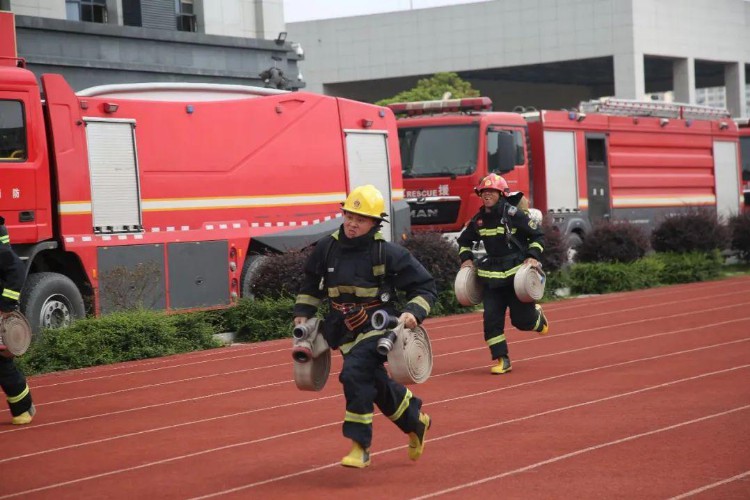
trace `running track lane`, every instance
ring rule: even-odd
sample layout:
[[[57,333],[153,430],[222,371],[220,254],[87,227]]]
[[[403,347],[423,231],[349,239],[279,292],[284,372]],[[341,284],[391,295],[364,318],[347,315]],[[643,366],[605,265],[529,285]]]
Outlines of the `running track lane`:
[[[750,390],[746,381],[750,371],[750,278],[734,279],[563,301],[545,306],[554,331],[547,338],[507,329],[515,372],[495,378],[488,374],[489,361],[481,333],[481,315],[469,314],[427,321],[435,353],[435,369],[428,383],[412,387],[435,420],[424,456],[417,464],[406,459],[406,438],[383,416],[376,416],[372,467],[362,471],[341,468],[337,462],[349,447],[340,434],[343,399],[334,373],[322,393],[297,392],[291,377],[288,340],[40,376],[30,380],[40,413],[33,425],[22,429],[0,424],[3,446],[0,450],[0,498],[131,498],[138,494],[166,498],[267,498],[368,496],[372,498],[487,498],[502,490],[504,498],[605,497],[673,498],[747,498],[750,464]],[[340,370],[340,358],[335,354],[333,372]]]

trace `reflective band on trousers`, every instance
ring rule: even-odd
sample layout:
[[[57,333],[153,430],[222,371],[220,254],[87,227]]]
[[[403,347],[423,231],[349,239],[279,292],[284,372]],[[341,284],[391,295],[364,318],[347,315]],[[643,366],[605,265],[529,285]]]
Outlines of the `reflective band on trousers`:
[[[28,395],[30,391],[28,385],[26,385],[26,386],[22,392],[18,395],[13,397],[8,397],[7,400],[10,404],[14,404],[20,401]]]

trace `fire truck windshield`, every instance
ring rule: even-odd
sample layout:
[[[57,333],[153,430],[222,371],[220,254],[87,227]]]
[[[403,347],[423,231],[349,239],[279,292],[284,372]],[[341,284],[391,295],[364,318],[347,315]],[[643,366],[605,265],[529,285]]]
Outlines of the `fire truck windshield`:
[[[404,128],[399,128],[399,139],[403,173],[404,178],[427,177],[452,177],[471,174],[476,170],[478,151],[479,127],[474,125],[467,126],[443,126]]]

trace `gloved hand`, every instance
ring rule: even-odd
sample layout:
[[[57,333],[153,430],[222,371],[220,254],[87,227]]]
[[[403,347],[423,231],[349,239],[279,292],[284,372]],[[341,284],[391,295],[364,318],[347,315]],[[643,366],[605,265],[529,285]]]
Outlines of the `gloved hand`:
[[[399,322],[403,323],[407,329],[415,329],[418,324],[416,318],[412,313],[408,312],[403,312],[399,318]]]

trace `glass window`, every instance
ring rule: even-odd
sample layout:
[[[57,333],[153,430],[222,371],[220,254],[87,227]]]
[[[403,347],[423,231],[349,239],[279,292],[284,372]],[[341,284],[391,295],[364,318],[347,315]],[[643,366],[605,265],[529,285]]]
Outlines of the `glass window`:
[[[399,129],[399,137],[403,171],[404,177],[419,177],[469,175],[475,171],[477,162],[479,126],[446,126],[444,127],[432,127]]]
[[[107,17],[106,0],[66,0],[66,15],[67,19],[72,20],[101,23],[107,23]]]
[[[23,106],[21,102],[5,100],[0,102],[0,161],[22,161],[27,160],[26,132]]]
[[[499,129],[491,128],[487,136],[488,170],[493,172],[493,168],[498,163],[498,150],[501,143],[500,138],[502,133],[505,139],[510,134],[512,137],[512,141],[506,141],[513,150],[509,155],[512,155],[512,160],[508,159],[508,162],[513,162],[506,167],[512,169],[514,165],[523,165],[525,162],[524,134],[518,130]]]
[[[196,17],[194,11],[194,7],[193,0],[175,0],[175,6],[177,17],[177,31],[196,32]]]
[[[740,140],[741,151],[742,177],[744,181],[750,181],[750,136],[745,137],[741,137]]]

